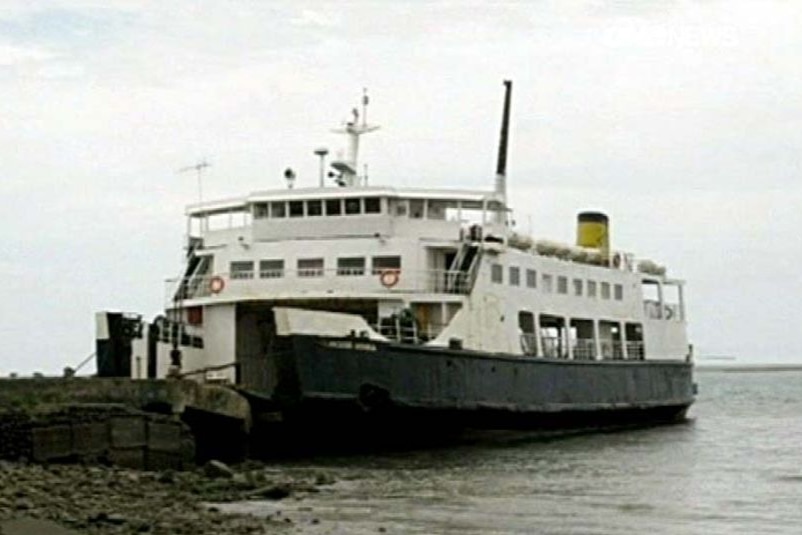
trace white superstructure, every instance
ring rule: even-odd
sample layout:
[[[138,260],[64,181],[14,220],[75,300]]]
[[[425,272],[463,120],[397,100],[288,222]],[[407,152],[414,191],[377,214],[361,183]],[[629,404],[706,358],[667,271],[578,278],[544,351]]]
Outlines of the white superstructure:
[[[163,376],[171,365],[170,342],[179,339],[181,372],[203,371],[207,378],[235,382],[236,369],[267,350],[273,307],[351,313],[365,320],[357,326],[334,314],[321,321],[321,329],[344,335],[367,324],[369,338],[480,351],[484,353],[573,360],[638,359],[685,359],[688,355],[682,281],[667,278],[663,269],[650,262],[636,262],[633,255],[619,251],[540,242],[512,233],[507,223],[506,184],[502,165],[496,187],[487,191],[440,190],[365,186],[357,171],[358,137],[377,128],[364,123],[359,123],[357,112],[342,132],[349,136],[348,158],[333,162],[338,186],[310,188],[287,188],[255,192],[239,198],[193,204],[187,208],[188,251],[185,274],[166,283],[167,317],[161,329],[157,376]],[[135,361],[143,352],[144,338],[134,345]],[[132,364],[132,375],[143,376],[142,364]]]

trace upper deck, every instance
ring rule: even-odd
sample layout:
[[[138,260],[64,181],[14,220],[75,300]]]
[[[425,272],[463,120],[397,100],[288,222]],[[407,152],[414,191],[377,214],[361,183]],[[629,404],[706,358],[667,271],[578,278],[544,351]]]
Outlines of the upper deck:
[[[189,205],[186,211],[188,218],[188,232],[191,237],[202,238],[206,248],[235,243],[277,241],[299,239],[317,239],[400,236],[428,240],[458,240],[466,225],[479,224],[489,233],[497,232],[503,238],[504,228],[494,228],[494,214],[504,209],[503,202],[491,191],[407,189],[386,187],[352,187],[348,188],[319,188],[287,189],[256,192],[244,197]]]

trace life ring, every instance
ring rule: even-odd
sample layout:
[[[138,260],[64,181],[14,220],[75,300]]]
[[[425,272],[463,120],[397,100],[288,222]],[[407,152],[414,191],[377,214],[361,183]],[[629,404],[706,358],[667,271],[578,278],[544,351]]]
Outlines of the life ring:
[[[616,253],[613,257],[612,263],[613,267],[618,268],[616,269],[620,268],[621,264],[622,258],[620,253]]]
[[[223,278],[219,276],[215,276],[210,279],[209,284],[209,290],[215,294],[219,293],[223,290],[225,286],[225,282]]]
[[[399,281],[400,275],[400,270],[396,269],[386,269],[381,272],[380,277],[380,281],[383,286],[387,288],[391,288],[395,286]]]

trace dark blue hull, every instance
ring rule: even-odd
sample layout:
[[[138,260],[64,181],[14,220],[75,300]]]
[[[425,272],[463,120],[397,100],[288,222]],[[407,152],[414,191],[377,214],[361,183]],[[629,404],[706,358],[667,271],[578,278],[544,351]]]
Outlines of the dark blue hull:
[[[683,419],[694,398],[692,364],[684,361],[609,360],[601,361],[573,361],[484,354],[472,351],[375,342],[359,339],[327,339],[311,336],[293,336],[284,339],[269,356],[264,369],[244,368],[243,385],[266,402],[264,410],[280,413],[284,422],[296,422],[299,426],[325,427],[330,423],[340,429],[346,426],[362,427],[366,422],[394,427],[423,426],[434,428],[550,429],[568,427],[601,427],[672,422]]]

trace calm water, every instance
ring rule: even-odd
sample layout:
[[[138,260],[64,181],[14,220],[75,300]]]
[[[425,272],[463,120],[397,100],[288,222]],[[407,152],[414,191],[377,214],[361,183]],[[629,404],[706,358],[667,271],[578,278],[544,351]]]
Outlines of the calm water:
[[[725,373],[697,372],[700,393],[688,424],[641,430],[499,444],[406,453],[309,461],[291,466],[293,470],[315,469],[333,475],[339,482],[302,501],[238,504],[235,508],[261,514],[277,513],[293,519],[296,533],[364,533],[475,534],[503,533],[598,534],[642,533],[659,534],[802,534],[802,372]]]

